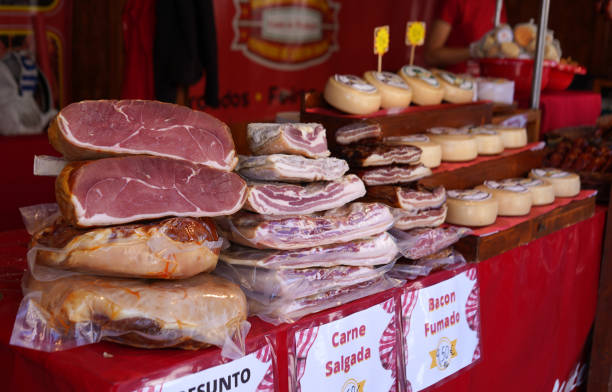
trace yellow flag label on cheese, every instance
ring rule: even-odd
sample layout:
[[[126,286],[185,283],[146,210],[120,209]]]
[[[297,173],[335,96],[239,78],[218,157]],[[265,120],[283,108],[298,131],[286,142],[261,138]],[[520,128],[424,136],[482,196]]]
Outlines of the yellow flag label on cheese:
[[[374,29],[374,54],[378,55],[382,55],[389,51],[389,25],[384,26],[379,26]]]
[[[425,38],[426,26],[425,22],[408,22],[406,28],[406,35],[405,42],[407,46],[420,46],[424,44]]]

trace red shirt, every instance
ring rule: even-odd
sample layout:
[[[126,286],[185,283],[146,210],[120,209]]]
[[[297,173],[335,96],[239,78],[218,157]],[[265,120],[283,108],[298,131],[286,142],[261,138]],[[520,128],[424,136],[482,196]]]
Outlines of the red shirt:
[[[440,0],[437,8],[438,10],[437,18],[450,24],[451,30],[445,46],[466,48],[473,42],[478,41],[484,34],[493,29],[494,23],[496,4],[496,0]],[[466,67],[465,63],[461,63],[448,68],[455,72],[464,72]],[[505,6],[502,6],[501,22],[506,23],[506,13]]]

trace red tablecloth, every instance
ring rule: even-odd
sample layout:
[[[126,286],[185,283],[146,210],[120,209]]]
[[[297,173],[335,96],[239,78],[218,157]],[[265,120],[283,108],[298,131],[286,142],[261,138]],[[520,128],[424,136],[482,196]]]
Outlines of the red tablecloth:
[[[588,333],[594,320],[605,209],[598,208],[595,216],[478,264],[481,299],[481,326],[482,360],[447,382],[429,389],[437,391],[551,391],[556,380],[565,380],[581,357]],[[142,381],[166,376],[171,378],[186,372],[193,372],[219,362],[218,350],[191,352],[176,350],[141,350],[104,343],[51,354],[7,346],[20,295],[18,279],[24,267],[25,245],[28,239],[23,231],[0,233],[0,363],[0,378],[7,390],[77,390],[81,391],[132,390]],[[278,363],[276,371],[281,391],[285,391],[287,382],[287,326],[274,327],[257,322],[246,343],[253,345],[265,335],[273,337]],[[423,283],[440,280],[446,272],[441,272],[422,279]],[[327,313],[360,307],[357,301],[332,310]],[[312,317],[307,317],[297,322],[307,325]],[[113,358],[104,358],[103,352],[113,353]],[[393,290],[377,296],[395,295]]]
[[[561,91],[557,92],[543,92],[540,101],[540,107],[542,111],[541,126],[540,135],[544,134],[555,129],[574,126],[594,125],[601,112],[601,95],[588,91]],[[529,101],[520,101],[520,107],[529,107]]]

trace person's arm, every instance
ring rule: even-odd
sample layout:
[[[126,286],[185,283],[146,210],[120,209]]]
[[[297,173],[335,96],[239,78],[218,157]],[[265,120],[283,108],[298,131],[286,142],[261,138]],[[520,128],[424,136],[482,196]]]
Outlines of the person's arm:
[[[453,48],[445,47],[446,42],[451,31],[451,25],[444,21],[438,19],[435,21],[431,30],[427,36],[425,48],[425,61],[430,66],[444,66],[451,65],[463,62],[470,58],[470,50],[468,47],[464,48]]]

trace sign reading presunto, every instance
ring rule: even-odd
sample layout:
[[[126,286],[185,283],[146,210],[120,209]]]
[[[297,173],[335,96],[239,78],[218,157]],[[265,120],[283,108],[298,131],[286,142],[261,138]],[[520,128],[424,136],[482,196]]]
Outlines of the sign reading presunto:
[[[388,391],[395,386],[397,370],[396,341],[397,321],[395,315],[395,302],[393,298],[382,303],[330,323],[297,331],[295,335],[296,362],[295,377],[298,391],[324,391],[343,392]]]
[[[413,391],[419,391],[451,375],[480,358],[479,329],[479,288],[475,266],[447,280],[431,286],[415,290],[407,289],[402,295],[402,316],[404,320],[404,354],[406,358],[406,378]]]

